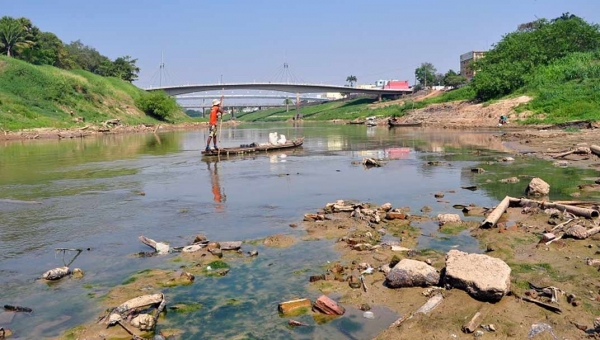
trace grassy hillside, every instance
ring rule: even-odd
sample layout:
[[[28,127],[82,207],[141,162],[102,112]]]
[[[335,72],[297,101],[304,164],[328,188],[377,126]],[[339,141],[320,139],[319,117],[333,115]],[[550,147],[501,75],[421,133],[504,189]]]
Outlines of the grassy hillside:
[[[116,78],[104,77],[80,70],[68,71],[49,66],[36,66],[23,61],[0,56],[0,129],[9,130],[42,127],[70,127],[77,124],[72,121],[76,117],[83,117],[86,124],[103,122],[108,119],[119,118],[126,124],[157,123],[156,119],[147,115],[136,106],[136,101],[147,93],[129,83]],[[183,111],[179,110],[172,115],[172,122],[189,120]]]
[[[348,120],[373,116],[379,116],[386,117],[394,115],[399,116],[404,112],[403,108],[399,106],[393,106],[376,109],[369,109],[368,105],[374,102],[376,99],[364,98],[358,98],[349,100],[331,102],[301,107],[300,112],[305,120],[313,120],[317,121],[337,119],[344,119]],[[244,114],[242,113],[236,114],[236,118],[241,121],[246,121],[253,122],[260,121],[265,122],[284,121],[292,118],[296,113],[296,109],[294,105],[290,105],[289,112],[284,108],[277,108]]]

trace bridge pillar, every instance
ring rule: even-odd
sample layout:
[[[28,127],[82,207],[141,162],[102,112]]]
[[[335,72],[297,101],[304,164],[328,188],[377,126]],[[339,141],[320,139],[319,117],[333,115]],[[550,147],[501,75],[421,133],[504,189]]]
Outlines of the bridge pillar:
[[[382,94],[379,94],[378,97],[378,101],[381,102],[382,100]]]

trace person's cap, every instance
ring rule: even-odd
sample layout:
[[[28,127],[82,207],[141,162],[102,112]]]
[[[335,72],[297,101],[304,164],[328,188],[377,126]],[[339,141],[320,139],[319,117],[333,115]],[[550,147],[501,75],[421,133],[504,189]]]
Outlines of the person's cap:
[[[213,106],[218,105],[220,105],[221,102],[219,101],[221,100],[215,99],[212,101],[212,104]]]

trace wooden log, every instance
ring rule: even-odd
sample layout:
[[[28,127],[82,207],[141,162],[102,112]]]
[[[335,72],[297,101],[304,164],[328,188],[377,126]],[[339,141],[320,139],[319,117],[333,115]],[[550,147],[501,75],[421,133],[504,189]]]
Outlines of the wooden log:
[[[462,330],[465,333],[473,333],[479,326],[484,317],[484,312],[483,314],[481,310],[477,312],[476,313],[467,324],[463,325]]]
[[[599,227],[595,227],[591,229],[587,230],[586,234],[587,234],[586,238],[594,235],[600,232],[600,225]]]
[[[154,249],[159,254],[165,254],[169,253],[169,245],[165,243],[160,242],[156,242],[155,240],[148,238],[144,236],[139,236],[139,240],[143,243]]]
[[[31,308],[18,306],[8,305],[3,305],[4,309],[11,312],[17,312],[32,313],[33,311]]]
[[[517,199],[511,198],[511,203],[516,203],[521,206],[526,206],[535,204],[539,205],[541,209],[553,208],[564,211],[566,211],[577,216],[584,217],[592,219],[600,217],[600,212],[597,210],[568,205],[560,204],[549,202],[538,201],[527,199]]]
[[[311,304],[310,300],[306,299],[295,299],[297,300],[292,300],[280,303],[278,306],[279,312],[283,314],[288,314],[299,308],[310,308]]]
[[[399,318],[393,323],[392,323],[388,329],[395,328],[400,326],[407,320],[411,318],[412,318],[413,315],[411,314],[407,314]]]
[[[542,302],[537,300],[525,297],[521,297],[522,300],[533,303],[546,309],[556,313],[559,314],[563,313],[562,312],[562,310],[558,307]]]
[[[572,154],[576,152],[576,150],[569,150],[571,151],[564,152],[554,156],[552,157],[555,159],[561,158],[568,155]]]
[[[315,302],[313,306],[313,311],[317,311],[327,315],[342,315],[345,313],[345,309],[341,306],[338,305],[335,301],[324,295],[320,296]]]
[[[600,156],[600,146],[595,145],[591,145],[590,148],[591,152],[598,156]]]
[[[231,241],[227,242],[219,242],[221,247],[221,250],[238,250],[240,249],[242,245],[242,241]]]
[[[308,326],[308,324],[294,320],[290,319],[289,321],[288,319],[288,325],[293,326]]]
[[[423,305],[414,313],[417,314],[427,314],[438,306],[443,300],[443,294],[439,293],[433,296]]]
[[[509,206],[511,201],[511,197],[507,196],[506,196],[488,216],[483,222],[480,227],[483,228],[489,228],[493,227],[504,213]]]

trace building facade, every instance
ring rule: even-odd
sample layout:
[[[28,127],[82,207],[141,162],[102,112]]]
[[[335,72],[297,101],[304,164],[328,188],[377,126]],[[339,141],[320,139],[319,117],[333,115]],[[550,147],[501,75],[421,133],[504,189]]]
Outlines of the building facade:
[[[472,70],[471,64],[475,61],[483,58],[485,54],[485,51],[471,51],[461,55],[460,58],[460,74],[470,80],[475,76],[476,70]]]

